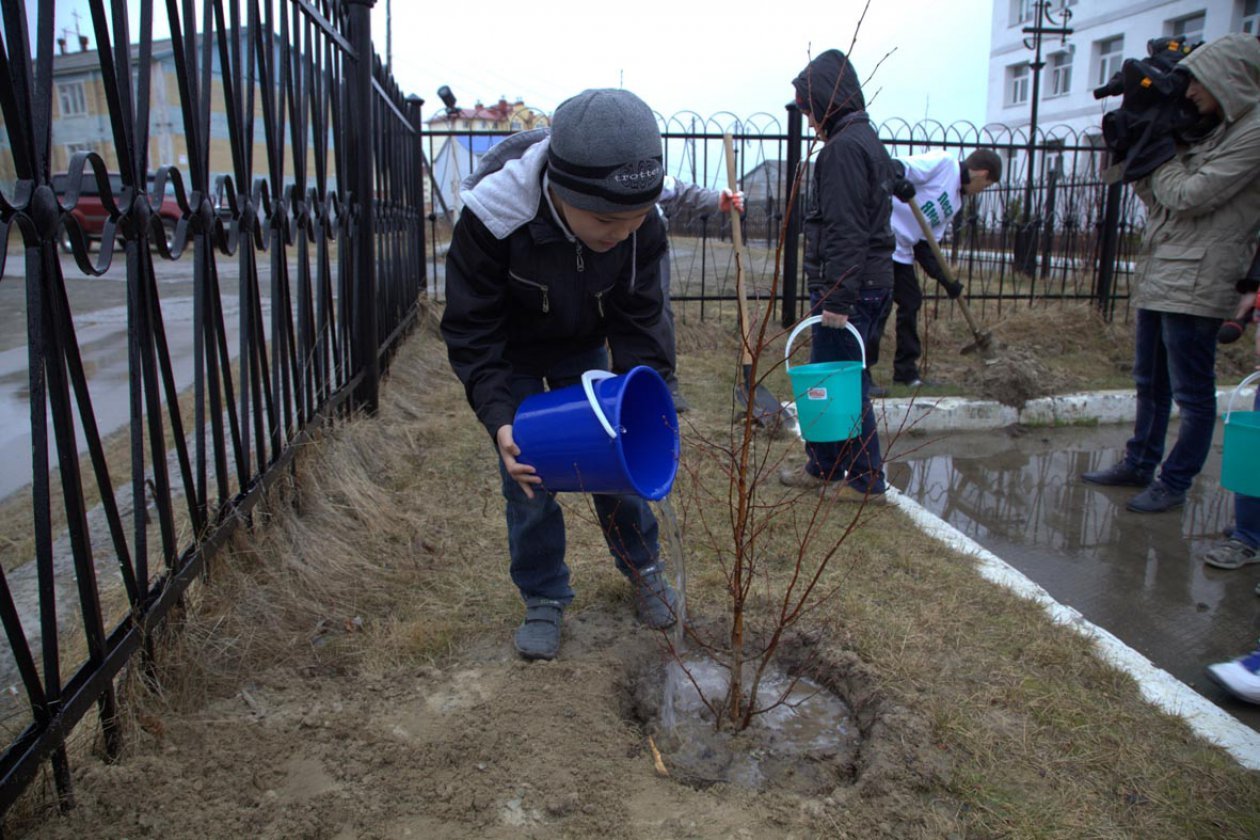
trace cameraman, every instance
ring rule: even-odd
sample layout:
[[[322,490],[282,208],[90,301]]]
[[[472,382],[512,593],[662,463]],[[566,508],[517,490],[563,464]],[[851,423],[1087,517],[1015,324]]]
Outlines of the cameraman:
[[[1260,41],[1253,35],[1232,33],[1200,47],[1182,59],[1174,72],[1188,72],[1191,77],[1185,95],[1211,127],[1188,145],[1173,149],[1173,137],[1164,138],[1171,157],[1133,185],[1149,212],[1136,269],[1133,302],[1137,306],[1134,373],[1137,395],[1135,427],[1123,460],[1111,468],[1082,474],[1082,479],[1095,484],[1145,488],[1127,503],[1128,510],[1154,514],[1179,507],[1208,454],[1216,419],[1215,358],[1218,328],[1233,312],[1238,299],[1234,284],[1245,275],[1260,225],[1260,61]],[[1175,445],[1155,477],[1163,456],[1172,400],[1182,413]]]

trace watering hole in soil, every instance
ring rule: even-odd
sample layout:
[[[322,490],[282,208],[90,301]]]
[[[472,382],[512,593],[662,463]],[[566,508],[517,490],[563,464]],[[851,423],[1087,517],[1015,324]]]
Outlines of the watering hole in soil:
[[[826,793],[847,779],[852,780],[861,741],[859,727],[846,700],[803,673],[791,673],[772,660],[758,679],[751,724],[737,733],[729,722],[715,726],[730,684],[731,664],[686,648],[686,576],[681,533],[675,513],[667,497],[657,504],[673,567],[677,618],[662,658],[643,660],[630,680],[632,718],[654,736],[676,779],[698,788],[720,783],[753,790],[787,788],[805,794]],[[743,663],[741,685],[750,693],[756,676],[757,661]]]

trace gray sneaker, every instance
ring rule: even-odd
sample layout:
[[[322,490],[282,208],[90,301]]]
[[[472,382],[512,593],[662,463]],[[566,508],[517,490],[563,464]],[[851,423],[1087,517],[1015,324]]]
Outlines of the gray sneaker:
[[[632,571],[629,577],[636,588],[636,613],[640,622],[651,629],[662,630],[673,626],[676,621],[677,594],[666,578],[663,570],[658,563],[641,569]]]
[[[1232,538],[1200,555],[1200,559],[1206,564],[1220,569],[1235,570],[1251,564],[1260,563],[1260,555],[1257,550],[1237,539]]]
[[[515,632],[514,639],[515,648],[523,658],[533,660],[550,660],[555,658],[558,652],[563,614],[565,605],[558,600],[536,597],[525,599],[526,614],[522,623]]]

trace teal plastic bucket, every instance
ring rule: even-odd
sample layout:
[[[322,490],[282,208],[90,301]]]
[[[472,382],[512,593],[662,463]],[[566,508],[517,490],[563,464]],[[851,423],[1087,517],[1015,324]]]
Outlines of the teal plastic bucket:
[[[553,492],[569,491],[604,494],[634,494],[649,500],[660,500],[670,493],[680,457],[679,425],[673,399],[663,378],[650,367],[637,366],[621,376],[600,370],[585,371],[581,383],[527,397],[518,407],[513,424],[513,437],[521,452],[518,460],[535,468],[546,490]]]
[[[1260,378],[1260,371],[1245,378],[1231,393],[1225,414],[1221,477],[1221,484],[1225,489],[1248,496],[1260,497],[1260,411],[1233,411],[1233,404],[1242,389]]]
[[[785,349],[785,367],[790,379],[801,436],[809,442],[837,442],[860,436],[862,417],[861,379],[866,363],[865,347],[860,332],[849,323],[845,326],[856,339],[861,352],[861,361],[825,362],[791,366],[790,357],[794,340],[802,331],[822,321],[821,316],[812,316],[801,321],[790,334]]]

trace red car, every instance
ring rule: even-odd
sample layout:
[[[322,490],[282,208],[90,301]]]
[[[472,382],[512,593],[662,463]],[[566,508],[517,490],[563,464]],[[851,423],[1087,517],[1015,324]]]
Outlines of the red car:
[[[71,212],[89,241],[89,249],[92,242],[100,240],[108,215],[101,201],[97,182],[92,170],[83,173],[77,204]],[[182,215],[178,204],[174,198],[173,190],[169,185],[158,212],[165,230],[168,247],[172,244],[176,226]],[[60,201],[65,201],[70,176],[66,174],[53,175],[52,183],[54,191]],[[111,174],[109,178],[115,201],[119,200],[123,188],[120,175]],[[71,250],[70,239],[63,226],[59,237],[62,250],[68,254]]]

